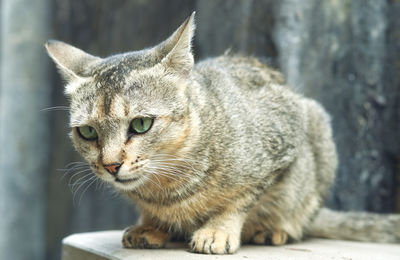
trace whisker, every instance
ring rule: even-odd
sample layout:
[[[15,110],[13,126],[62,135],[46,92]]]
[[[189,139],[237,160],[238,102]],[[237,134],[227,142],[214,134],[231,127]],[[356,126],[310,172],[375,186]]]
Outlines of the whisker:
[[[70,182],[68,184],[73,190],[74,186],[78,185],[79,184],[83,181],[89,176],[91,176],[91,172],[87,173],[86,173],[82,176],[81,176],[76,180],[72,183],[71,184],[72,180],[70,180]]]
[[[148,173],[160,176],[162,176],[172,179],[176,181],[180,181],[179,179],[175,178],[170,175],[166,173],[162,173],[154,171],[146,171],[145,169],[145,172],[149,172]]]
[[[174,172],[173,169],[165,169],[158,167],[149,167],[151,166],[145,168],[147,168],[153,170],[157,173],[159,172],[162,173],[167,173],[174,176],[179,177],[184,177],[188,179],[190,178],[190,175],[189,175],[185,173]]]
[[[92,170],[90,169],[85,169],[80,171],[79,171],[75,173],[71,176],[69,181],[68,184],[69,185],[71,185],[72,181],[73,181],[74,177],[80,174],[84,174],[84,176],[86,176],[91,173],[85,173]],[[76,181],[79,181],[81,177]]]
[[[203,162],[189,159],[179,158],[165,158],[159,157],[161,158],[156,157],[152,157],[152,160],[157,161],[174,162],[180,162],[184,163],[193,167],[193,165],[207,166],[209,165]]]
[[[193,167],[180,164],[172,162],[170,162],[163,160],[152,160],[152,162],[156,162],[156,163],[168,166],[172,166],[177,167],[188,169],[193,169]]]
[[[86,169],[90,169],[90,166],[85,162],[71,162],[66,165],[64,169],[56,169],[59,171],[63,171],[64,173],[62,177],[61,176],[61,180],[68,174],[71,172],[78,170],[78,171]]]
[[[152,180],[151,179],[150,177],[143,175],[143,176],[146,180],[151,182],[152,184],[156,185],[159,189],[163,191],[164,189],[161,187],[162,186],[156,183]]]
[[[69,107],[67,106],[54,106],[52,107],[44,108],[39,111],[69,111]]]
[[[176,172],[177,173],[183,174],[184,175],[188,175],[187,171],[184,171],[176,167],[169,166],[165,166],[161,164],[157,165],[152,165],[146,166],[146,167],[158,169],[172,170]]]
[[[179,156],[177,156],[169,154],[163,154],[159,153],[152,156],[152,157],[157,158],[161,157],[162,158],[171,160],[175,159],[183,161],[187,161],[188,162],[190,161],[195,163],[202,164],[205,166],[208,166],[208,164],[204,162],[197,160],[193,160],[195,159]]]
[[[84,168],[83,166],[81,167],[73,168],[66,171],[64,173],[60,179],[61,180],[65,178],[65,176],[72,172],[77,171],[79,171],[75,173],[70,177],[72,178],[77,174],[81,173],[87,170],[91,170],[91,169],[85,166]]]
[[[105,183],[103,182],[105,181],[101,181],[98,177],[96,180],[96,185],[95,190],[98,190],[104,188]]]
[[[97,177],[94,175],[92,176],[81,183],[78,187],[74,192],[73,197],[73,202],[75,206],[75,198],[78,192],[83,185],[88,182],[94,179],[95,178]]]
[[[75,165],[87,165],[87,162],[81,162],[77,161],[79,162],[71,162],[64,166],[68,168],[69,167]]]
[[[77,166],[72,166],[68,168],[63,168],[65,169],[61,168],[57,169],[59,171],[65,172],[69,172],[77,169],[84,168],[89,168],[89,166],[87,165],[75,165]]]
[[[92,184],[98,180],[98,178],[96,178],[92,181],[91,182],[88,186],[87,184],[87,186],[83,191],[80,196],[80,198],[78,202],[78,204],[79,206],[83,196],[88,189]],[[94,177],[96,177],[95,175]]]

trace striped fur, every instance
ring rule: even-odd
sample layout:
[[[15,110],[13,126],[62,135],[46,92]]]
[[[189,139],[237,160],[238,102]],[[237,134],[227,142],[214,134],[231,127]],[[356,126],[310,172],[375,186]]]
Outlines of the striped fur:
[[[153,48],[112,56],[104,59],[92,56],[64,43],[53,41],[45,45],[67,81],[66,92],[71,102],[71,135],[75,148],[92,166],[93,171],[104,181],[110,183],[138,205],[142,213],[139,225],[128,228],[123,237],[123,246],[137,248],[162,248],[170,238],[179,237],[188,239],[194,252],[219,254],[235,252],[241,243],[249,243],[281,245],[290,240],[300,240],[307,231],[325,236],[323,218],[318,213],[327,192],[334,179],[337,162],[335,147],[332,138],[329,116],[319,104],[296,93],[285,86],[281,74],[254,58],[227,55],[203,61],[194,65],[191,46],[194,24],[192,15],[167,40]],[[129,138],[128,129],[132,118],[151,116],[156,118],[150,132]],[[99,138],[95,141],[82,140],[75,127],[90,125],[98,132]],[[116,182],[116,177],[105,170],[104,164],[123,163],[118,173],[118,179],[137,179],[127,183]],[[394,217],[393,223],[400,223],[399,217]]]

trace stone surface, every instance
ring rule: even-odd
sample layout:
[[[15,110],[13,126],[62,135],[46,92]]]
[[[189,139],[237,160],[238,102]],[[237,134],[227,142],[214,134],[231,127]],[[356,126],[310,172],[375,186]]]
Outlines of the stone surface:
[[[267,246],[244,245],[235,255],[205,255],[190,253],[185,243],[171,243],[167,245],[167,249],[123,249],[120,242],[122,235],[122,231],[105,231],[101,232],[86,233],[71,235],[63,240],[63,247],[62,260],[80,260],[105,259],[122,260],[145,259],[220,259],[275,259],[286,260],[290,259],[307,260],[319,259],[362,260],[398,260],[400,256],[400,245],[390,244],[379,244],[332,240],[320,239],[312,239],[297,243],[277,247]]]

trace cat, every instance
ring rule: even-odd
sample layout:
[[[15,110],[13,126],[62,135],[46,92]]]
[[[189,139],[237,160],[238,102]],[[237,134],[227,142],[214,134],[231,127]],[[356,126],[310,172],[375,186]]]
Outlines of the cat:
[[[319,103],[296,93],[285,85],[282,75],[256,58],[229,54],[204,60],[195,65],[191,45],[195,27],[193,13],[168,39],[153,48],[101,58],[93,56],[65,43],[53,40],[44,45],[66,82],[65,92],[70,100],[70,112],[71,138],[76,149],[89,164],[96,175],[135,202],[141,211],[140,223],[125,230],[121,243],[127,248],[162,248],[170,239],[178,237],[188,239],[192,252],[210,254],[230,254],[236,252],[242,243],[281,245],[308,236],[380,242],[400,242],[400,215],[384,215],[361,213],[342,213],[323,208],[323,201],[333,181],[338,162],[329,116]]]

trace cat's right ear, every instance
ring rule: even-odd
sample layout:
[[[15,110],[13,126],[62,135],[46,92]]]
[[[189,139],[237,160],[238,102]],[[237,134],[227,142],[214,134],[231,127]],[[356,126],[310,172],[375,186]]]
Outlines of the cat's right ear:
[[[49,55],[56,64],[60,72],[64,79],[68,82],[84,77],[85,77],[85,72],[89,66],[101,60],[100,58],[91,55],[77,48],[63,42],[54,40],[50,40],[44,45]]]

